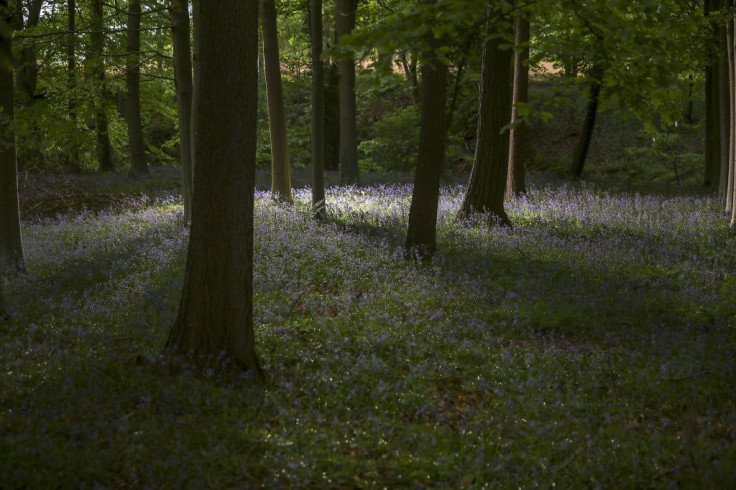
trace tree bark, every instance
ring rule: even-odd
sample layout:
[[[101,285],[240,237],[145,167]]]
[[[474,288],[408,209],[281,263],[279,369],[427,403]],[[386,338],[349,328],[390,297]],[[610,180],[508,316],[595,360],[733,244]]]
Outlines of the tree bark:
[[[325,169],[339,172],[340,166],[340,127],[339,78],[337,66],[334,62],[326,62],[325,79],[325,146]]]
[[[262,0],[261,19],[263,35],[264,68],[265,72],[272,160],[272,183],[271,187],[273,199],[289,202],[293,202],[287,141],[287,136],[280,65],[280,59],[278,45],[277,16],[275,0]]]
[[[191,205],[193,189],[192,134],[192,104],[193,92],[192,69],[192,58],[190,42],[190,20],[188,6],[189,0],[172,0],[170,13],[172,25],[172,39],[178,118],[180,149],[180,159],[182,183],[182,192],[184,204],[184,221],[191,221]]]
[[[734,115],[736,115],[736,105],[734,99],[734,83],[736,79],[734,75],[734,69],[736,65],[734,62],[734,35],[733,22],[729,22],[726,26],[726,50],[728,58],[728,98],[729,102],[728,111],[728,121],[729,125],[728,138],[728,153],[726,166],[728,169],[728,181],[726,185],[726,212],[730,213],[734,208],[733,204],[734,192],[733,186],[736,181],[734,174],[734,155],[736,139],[734,139],[734,130],[736,127],[734,124]]]
[[[589,75],[590,79],[588,100],[585,115],[580,134],[573,156],[570,172],[574,177],[579,178],[582,174],[592,138],[596,119],[602,82],[604,71],[599,62],[594,62]]]
[[[29,108],[34,105],[36,98],[38,79],[37,49],[34,43],[30,43],[16,52],[14,57],[15,73],[15,103],[24,108]],[[16,30],[22,31],[36,27],[40,18],[40,14],[43,4],[43,0],[32,0],[26,3],[28,10],[28,17],[24,19],[23,2],[18,1],[10,7],[13,9],[11,27]],[[17,166],[21,169],[27,168],[27,163],[43,161],[43,156],[37,144],[33,144],[22,152],[16,152]],[[37,120],[31,119],[30,124],[29,139],[37,141],[41,138]]]
[[[135,177],[148,177],[149,171],[145,159],[145,147],[142,128],[140,94],[140,42],[141,8],[140,0],[129,0],[128,7],[127,32],[126,80],[125,113],[129,138],[130,174]]]
[[[66,46],[67,76],[67,88],[69,92],[68,99],[68,108],[70,125],[72,129],[72,135],[66,158],[67,164],[70,169],[75,172],[80,170],[79,153],[78,145],[76,140],[77,126],[77,109],[78,105],[76,100],[77,78],[76,53],[76,0],[68,0],[67,5],[67,24],[68,38]]]
[[[719,189],[720,173],[720,104],[719,89],[720,65],[721,57],[719,53],[719,29],[715,22],[711,20],[710,27],[712,31],[710,37],[712,43],[708,45],[706,54],[708,62],[705,69],[705,169],[704,184],[707,188],[715,190]],[[717,0],[705,0],[704,5],[705,16],[710,17],[712,12],[717,8]]]
[[[104,4],[102,0],[92,0],[90,42],[91,52],[89,58],[89,67],[90,75],[96,84],[96,91],[94,104],[95,117],[96,147],[98,162],[98,170],[102,172],[114,171],[114,167],[109,132],[109,123],[106,108],[110,96],[106,78],[104,56],[105,44],[104,21]]]
[[[489,6],[482,60],[476,148],[472,170],[467,191],[457,217],[461,221],[466,221],[477,213],[489,213],[489,226],[498,221],[503,226],[512,226],[503,206],[507,178],[509,147],[509,132],[501,130],[510,123],[512,100],[512,70],[513,50],[501,48],[506,42],[495,29],[495,7]]]
[[[359,184],[358,152],[355,89],[355,68],[353,56],[338,60],[340,121],[340,160],[341,182],[345,184]],[[336,32],[338,46],[340,37],[351,33],[354,26],[357,4],[357,0],[336,0]]]
[[[322,57],[323,46],[322,11],[322,0],[310,0],[310,35],[312,74],[311,91],[312,98],[311,113],[311,145],[312,171],[311,175],[312,185],[312,211],[315,217],[320,220],[326,217],[325,189],[324,178],[325,142],[325,112],[324,108],[325,90],[324,84],[325,80],[325,69]]]
[[[194,146],[195,184],[192,206],[192,221],[183,292],[178,314],[167,343],[168,350],[194,358],[199,364],[229,370],[235,368],[252,371],[262,380],[254,342],[253,319],[253,224],[257,113],[258,0],[239,0],[235,2],[224,2],[220,0],[200,0],[195,3],[195,50],[197,54],[196,73]]]
[[[417,165],[409,214],[409,221],[405,249],[406,259],[428,260],[436,250],[436,230],[440,183],[444,161],[447,129],[446,114],[448,67],[442,62],[437,50],[440,46],[440,42],[435,36],[434,31],[430,30],[426,37],[429,49],[422,55],[421,116],[421,124]]]
[[[17,171],[16,135],[14,105],[13,69],[11,65],[12,55],[12,34],[9,28],[0,30],[0,60],[4,60],[0,65],[0,106],[2,110],[0,114],[0,277],[10,272],[24,269],[24,258],[20,222],[18,194]],[[0,0],[0,22],[7,22],[11,13],[7,0]]]
[[[530,23],[521,11],[517,16],[515,22],[515,40],[516,50],[514,56],[514,72],[512,108],[511,123],[519,123],[518,105],[528,103],[529,70],[527,62],[529,57]],[[510,142],[509,163],[506,193],[508,198],[512,199],[526,193],[525,176],[525,165],[528,128],[526,122],[521,122],[512,129],[510,135]]]
[[[719,119],[719,129],[720,151],[719,155],[720,169],[718,193],[720,199],[724,205],[726,200],[729,166],[729,136],[731,124],[729,119],[730,115],[730,109],[729,104],[730,96],[728,66],[727,30],[724,23],[718,27],[719,33],[718,54],[719,58],[718,89],[719,109],[718,113]]]
[[[22,105],[28,106],[32,104],[37,90],[38,78],[38,68],[36,48],[32,45],[23,47],[20,52],[19,57],[16,76],[17,98]],[[33,0],[28,3],[28,9],[29,13],[28,17],[24,22],[22,18],[22,8],[16,13],[18,21],[20,25],[20,29],[29,29],[37,26],[43,4],[43,0]]]

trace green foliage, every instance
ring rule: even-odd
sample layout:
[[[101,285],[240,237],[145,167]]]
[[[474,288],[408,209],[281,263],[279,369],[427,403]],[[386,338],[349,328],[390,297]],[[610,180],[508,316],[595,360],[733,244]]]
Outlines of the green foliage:
[[[418,149],[419,127],[419,115],[416,106],[409,106],[389,113],[372,126],[373,138],[362,141],[359,146],[360,153],[364,157],[361,161],[361,171],[411,171],[414,167]]]

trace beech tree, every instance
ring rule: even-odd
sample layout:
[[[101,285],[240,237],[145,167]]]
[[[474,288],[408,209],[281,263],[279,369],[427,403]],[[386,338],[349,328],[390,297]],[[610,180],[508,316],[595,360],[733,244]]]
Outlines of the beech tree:
[[[324,172],[325,150],[325,67],[322,59],[323,45],[322,12],[322,0],[310,0],[309,20],[310,26],[310,43],[312,74],[311,89],[311,153],[312,167],[311,171],[312,189],[312,204],[313,214],[319,219],[323,219],[325,215],[325,195]]]
[[[528,63],[529,55],[530,23],[524,12],[518,12],[515,21],[515,42],[513,92],[511,121],[513,125],[510,135],[510,145],[506,194],[509,200],[526,192],[525,177],[525,165],[528,128],[527,123],[519,118],[520,105],[528,103],[529,68]]]
[[[189,0],[171,0],[170,9],[170,16],[172,24],[172,40],[175,82],[176,95],[178,112],[178,130],[180,146],[180,159],[182,182],[182,193],[184,204],[184,217],[187,222],[191,219],[192,182],[193,172],[192,149],[192,100],[193,96],[192,63],[190,32]]]
[[[275,0],[262,0],[261,11],[261,20],[263,36],[264,69],[265,73],[268,107],[272,165],[272,194],[275,199],[291,202],[293,201],[291,186],[290,169],[287,142],[287,134],[284,107],[280,60],[278,44],[277,16]]]
[[[407,257],[412,258],[417,254],[419,259],[428,259],[436,251],[436,227],[438,208],[440,180],[445,157],[445,146],[447,130],[446,119],[446,109],[448,68],[438,53],[441,43],[431,26],[426,35],[427,48],[423,54],[421,68],[421,124],[418,154],[405,248]]]
[[[12,31],[10,19],[12,12],[6,0],[0,0],[0,187],[0,278],[7,273],[23,269],[23,249],[21,235],[18,195],[17,172],[16,135],[15,126],[13,70],[12,63]]]
[[[70,127],[75,131],[77,126],[77,102],[76,98],[77,78],[76,49],[76,21],[77,13],[76,0],[67,0],[67,32],[66,49],[67,77],[66,84],[69,95],[68,100],[68,115],[70,122]],[[78,146],[72,143],[66,156],[66,162],[69,168],[74,171],[78,171],[80,167]]]
[[[340,127],[340,146],[339,157],[341,178],[342,184],[357,184],[359,180],[358,151],[356,111],[355,88],[355,68],[353,56],[345,54],[338,60],[339,88]],[[358,0],[335,0],[336,10],[336,34],[338,45],[340,44],[340,38],[351,33],[354,27]]]
[[[260,367],[255,348],[253,326],[253,218],[256,144],[258,36],[258,0],[240,0],[233,2],[218,0],[199,0],[195,2],[194,19],[195,51],[197,55],[194,112],[194,180],[191,229],[183,291],[177,318],[171,330],[167,345],[169,351],[192,357],[202,364],[216,364],[224,357],[240,369],[251,370],[260,376]]]
[[[140,53],[141,5],[140,0],[128,0],[126,75],[125,116],[127,124],[129,140],[130,174],[136,177],[144,177],[149,175],[148,167],[145,160],[145,146],[143,136],[141,116],[140,83],[141,72],[140,65]]]
[[[104,17],[104,4],[102,0],[92,0],[90,28],[90,52],[87,60],[89,75],[95,84],[95,117],[96,147],[98,162],[98,171],[114,171],[112,152],[109,131],[109,122],[106,107],[111,96],[107,84],[107,78],[104,58],[105,48]]]
[[[508,27],[508,15],[503,9],[502,5],[490,5],[487,10],[486,39],[483,45],[476,144],[473,165],[468,186],[460,209],[457,216],[458,220],[464,221],[478,213],[489,213],[489,225],[498,220],[502,226],[512,226],[503,206],[507,179],[509,147],[509,132],[503,129],[510,123],[512,100],[512,72],[513,50],[509,48],[503,34]]]

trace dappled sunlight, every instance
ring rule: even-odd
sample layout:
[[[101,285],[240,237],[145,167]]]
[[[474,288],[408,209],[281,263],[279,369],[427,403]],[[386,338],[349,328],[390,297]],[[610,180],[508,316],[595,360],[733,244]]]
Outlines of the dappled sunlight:
[[[322,223],[311,219],[309,190],[296,190],[294,206],[272,201],[267,191],[256,194],[254,275],[257,348],[269,380],[266,392],[254,398],[242,390],[216,386],[182,368],[166,367],[159,356],[179,300],[188,232],[176,197],[143,203],[129,212],[89,214],[25,224],[28,274],[6,280],[8,296],[15,308],[0,351],[5,399],[31,398],[0,415],[7,430],[1,451],[13,450],[13,467],[1,475],[4,481],[32,481],[30,466],[42,460],[60,470],[62,484],[74,486],[91,478],[79,458],[106,472],[105,481],[161,483],[174,481],[165,468],[186,465],[180,484],[224,466],[218,485],[257,481],[268,486],[413,484],[468,485],[470,475],[482,482],[597,481],[609,485],[653,479],[674,460],[710,466],[713,457],[732,451],[734,353],[732,291],[722,281],[736,272],[732,242],[711,200],[607,193],[584,187],[537,188],[507,206],[514,230],[460,225],[454,219],[464,188],[447,186],[441,194],[437,255],[423,266],[403,260],[403,234],[407,225],[410,186],[373,187],[331,189],[327,194],[328,219]],[[178,449],[155,464],[153,454],[158,440],[174,441]],[[713,466],[713,478],[727,478],[730,470]],[[44,444],[49,437],[63,452]]]

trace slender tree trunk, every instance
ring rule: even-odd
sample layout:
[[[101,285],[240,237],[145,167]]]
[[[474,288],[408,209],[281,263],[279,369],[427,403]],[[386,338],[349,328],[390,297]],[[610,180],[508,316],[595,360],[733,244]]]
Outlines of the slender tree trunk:
[[[434,30],[430,30],[426,37],[429,49],[423,54],[421,96],[421,125],[419,143],[419,150],[412,197],[409,214],[409,221],[405,249],[406,258],[425,260],[430,258],[436,249],[436,230],[440,183],[445,154],[445,146],[447,130],[446,112],[448,68],[441,60],[437,51],[440,47],[440,42],[435,36]]]
[[[340,120],[339,97],[339,78],[336,64],[331,62],[326,62],[325,77],[325,102],[324,106],[325,112],[325,170],[339,171],[340,145]]]
[[[456,112],[457,102],[459,96],[461,83],[463,78],[464,70],[467,64],[466,59],[468,53],[472,45],[474,35],[470,35],[467,39],[457,65],[457,70],[453,81],[450,99],[448,105],[446,119],[447,133],[449,133],[452,129],[455,112]]]
[[[720,124],[719,73],[720,56],[719,51],[719,31],[716,23],[712,20],[709,25],[712,31],[710,37],[712,43],[708,45],[706,55],[708,62],[705,69],[705,167],[704,185],[708,188],[715,190],[719,188],[720,172]],[[706,17],[710,17],[712,12],[717,5],[717,0],[704,0],[704,12]]]
[[[20,61],[16,76],[17,95],[23,105],[28,105],[32,104],[37,90],[38,76],[38,67],[36,50],[34,46],[22,47],[20,54]],[[28,3],[29,15],[25,22],[21,19],[22,11],[18,11],[18,18],[21,24],[21,29],[29,29],[37,26],[43,4],[43,0],[33,0]]]
[[[36,48],[32,45],[21,48],[19,56],[16,76],[17,98],[22,105],[28,106],[32,104],[37,90],[38,78],[38,68]],[[29,16],[24,22],[21,9],[16,14],[17,24],[19,24],[19,29],[30,29],[37,26],[43,4],[43,0],[33,0],[28,3]]]
[[[192,157],[192,136],[191,131],[193,86],[192,77],[192,59],[190,41],[190,20],[188,6],[189,0],[172,0],[170,13],[172,25],[172,33],[173,55],[178,113],[179,136],[180,146],[180,159],[182,182],[182,192],[184,204],[184,217],[186,221],[191,221],[192,181],[193,166]]]
[[[598,107],[602,81],[603,71],[601,65],[595,61],[590,73],[589,92],[586,111],[580,134],[573,156],[570,172],[574,177],[580,177],[583,171],[593,134]]]
[[[314,216],[318,219],[324,219],[326,215],[324,172],[325,148],[325,112],[324,108],[325,92],[325,77],[324,62],[322,58],[323,44],[322,13],[322,0],[310,0],[310,31],[312,75],[311,137],[312,179],[312,209]]]
[[[727,47],[728,82],[729,94],[729,118],[728,149],[727,162],[728,173],[726,193],[726,202],[725,209],[727,213],[731,213],[733,208],[734,186],[734,146],[735,142],[734,135],[734,116],[736,107],[734,98],[735,94],[734,89],[735,76],[734,71],[735,66],[734,61],[734,31],[732,22],[728,22],[726,31]]]
[[[477,213],[489,213],[489,226],[498,220],[502,226],[512,226],[503,206],[507,178],[509,145],[509,132],[501,130],[510,123],[512,100],[512,72],[513,50],[502,48],[506,42],[495,29],[496,13],[493,6],[488,6],[487,38],[483,45],[476,149],[469,184],[461,207],[457,216],[458,220],[465,221]]]
[[[110,96],[106,78],[104,56],[105,39],[104,26],[104,5],[103,0],[92,0],[90,41],[91,53],[89,59],[90,75],[97,85],[95,100],[95,125],[97,145],[98,170],[103,172],[114,171],[112,156],[112,150],[109,133],[109,123],[106,108]]]
[[[231,362],[229,366],[252,371],[261,379],[259,363],[255,348],[253,325],[253,225],[257,110],[258,0],[240,0],[233,2],[218,0],[198,0],[195,4],[195,50],[197,54],[195,104],[194,178],[196,191],[193,196],[191,230],[182,298],[178,314],[167,343],[167,350],[193,357],[201,364],[223,368],[223,362]]]
[[[515,37],[516,51],[514,57],[513,103],[511,120],[513,124],[519,122],[518,105],[528,103],[529,70],[528,66],[530,31],[530,21],[520,12],[517,16],[515,22]],[[525,176],[525,165],[528,127],[524,121],[511,129],[510,138],[509,164],[506,193],[508,198],[512,199],[526,193]]]
[[[21,48],[14,58],[16,87],[15,92],[15,103],[24,108],[30,108],[35,104],[38,81],[38,73],[37,50],[34,42]],[[14,9],[11,21],[12,26],[15,30],[22,31],[36,27],[40,18],[40,14],[43,4],[43,0],[32,0],[27,2],[18,2],[10,7]],[[17,164],[20,169],[26,168],[28,162],[43,161],[43,156],[36,143],[30,147],[26,147],[22,153],[17,152]],[[41,137],[37,121],[33,119],[30,122],[30,130],[27,137],[32,141],[38,141]],[[24,19],[23,3],[28,7],[28,17]]]
[[[338,60],[340,115],[340,160],[341,180],[343,184],[359,184],[358,152],[355,89],[355,68],[354,61],[352,57]],[[357,0],[336,0],[336,35],[339,43],[340,37],[351,33],[354,25],[357,5]]]
[[[262,0],[261,19],[263,35],[263,42],[264,64],[268,106],[272,161],[272,196],[276,199],[288,202],[293,202],[291,187],[290,169],[287,142],[287,136],[280,65],[280,59],[278,45],[277,16],[275,0]]]
[[[419,102],[420,98],[418,82],[416,75],[416,70],[412,71],[406,55],[406,51],[400,51],[399,56],[399,60],[408,83],[409,83],[411,90],[410,92],[411,96],[412,104],[416,105]],[[416,65],[414,65],[414,69],[416,69]]]
[[[70,139],[70,146],[66,157],[68,167],[75,172],[80,170],[79,153],[76,134],[77,132],[77,102],[76,98],[77,80],[76,51],[76,0],[67,0],[67,20],[68,40],[66,46],[67,76],[67,88],[69,92],[68,99],[68,108],[70,124],[72,131],[72,136]]]
[[[23,263],[24,259],[20,223],[18,194],[17,171],[16,136],[14,104],[13,70],[10,64],[12,57],[12,34],[9,29],[2,28],[0,32],[0,59],[5,60],[0,65],[0,115],[0,278],[9,272],[23,270]],[[0,23],[6,23],[12,13],[6,0],[0,0]],[[0,314],[2,309],[0,304]]]
[[[730,113],[730,100],[731,96],[730,92],[729,83],[730,79],[728,71],[729,64],[728,60],[727,35],[727,30],[725,24],[719,27],[719,58],[718,89],[719,109],[718,113],[719,121],[719,130],[720,150],[719,154],[720,170],[718,191],[720,198],[725,208],[726,204],[729,168],[730,134],[731,130]]]
[[[140,94],[140,41],[141,7],[140,0],[129,0],[128,7],[127,36],[126,79],[125,113],[129,139],[130,165],[131,163],[130,174],[136,177],[148,177],[149,171],[145,159],[145,147],[142,128]]]

